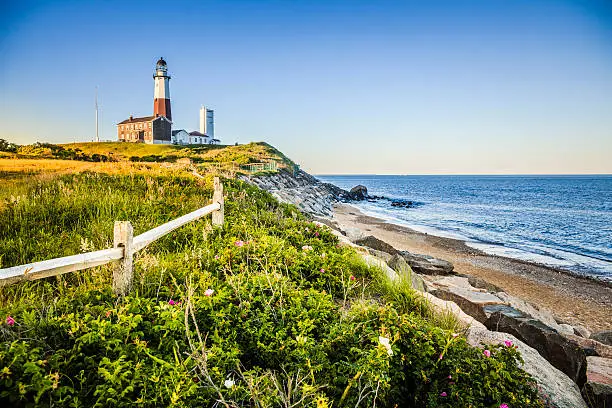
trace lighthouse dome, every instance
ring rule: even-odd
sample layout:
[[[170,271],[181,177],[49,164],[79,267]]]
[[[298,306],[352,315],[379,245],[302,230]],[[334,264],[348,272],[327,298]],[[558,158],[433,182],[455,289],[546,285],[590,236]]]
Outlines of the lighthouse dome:
[[[165,66],[167,65],[165,60],[164,60],[162,56],[157,62],[157,65],[160,66]]]

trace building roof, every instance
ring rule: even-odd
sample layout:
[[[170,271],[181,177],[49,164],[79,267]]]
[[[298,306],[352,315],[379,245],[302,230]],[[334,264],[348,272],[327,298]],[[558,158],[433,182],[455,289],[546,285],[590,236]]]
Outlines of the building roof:
[[[178,130],[174,130],[172,131],[172,135],[174,136],[180,132],[184,132],[187,133],[184,129],[180,129]]]
[[[198,131],[193,131],[188,134],[191,136],[197,136],[208,137],[207,135],[203,134]]]
[[[156,116],[136,117],[130,116],[129,118],[123,121],[118,123],[118,125],[123,124],[141,122],[147,122],[152,120],[156,118]]]
[[[159,65],[166,66],[167,64],[165,60],[164,61],[163,57],[159,57],[161,58],[157,61],[157,65]]]

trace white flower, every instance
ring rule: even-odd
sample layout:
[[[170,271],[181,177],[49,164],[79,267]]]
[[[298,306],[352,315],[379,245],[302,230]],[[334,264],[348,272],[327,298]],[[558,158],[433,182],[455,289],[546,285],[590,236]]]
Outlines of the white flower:
[[[224,384],[227,389],[228,387],[228,389],[233,387],[235,383],[233,380],[229,379],[225,380]]]
[[[379,343],[384,346],[387,350],[388,355],[391,356],[393,355],[393,351],[392,351],[390,343],[388,338],[381,336],[379,336]]]

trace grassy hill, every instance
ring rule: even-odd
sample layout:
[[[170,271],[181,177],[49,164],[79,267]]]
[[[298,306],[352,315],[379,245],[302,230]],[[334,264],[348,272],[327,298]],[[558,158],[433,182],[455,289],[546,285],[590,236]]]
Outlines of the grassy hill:
[[[0,292],[0,406],[23,407],[45,406],[122,407],[132,406],[221,407],[451,407],[541,407],[532,379],[518,367],[520,357],[513,347],[493,347],[490,358],[467,344],[456,321],[433,313],[425,301],[410,288],[409,278],[393,285],[380,270],[367,266],[352,248],[342,246],[331,232],[310,222],[293,206],[281,204],[264,191],[226,177],[226,218],[223,228],[212,227],[210,217],[189,224],[162,238],[136,255],[134,287],[130,295],[118,300],[111,291],[112,269],[111,265],[1,288]],[[73,160],[0,158],[0,268],[111,247],[114,220],[130,220],[138,234],[210,203],[214,168],[201,179],[182,166],[130,161],[142,145],[118,145],[123,161],[102,163]],[[264,143],[187,152],[206,155],[212,160],[257,160],[267,153],[285,157]],[[110,153],[99,144],[74,146],[88,155]],[[184,150],[168,146],[152,146],[158,156]],[[142,150],[143,157],[154,151]]]
[[[185,146],[165,145],[156,145],[140,143],[105,142],[96,143],[95,142],[82,143],[55,144],[39,143],[31,145],[17,146],[11,154],[4,152],[4,157],[62,159],[89,161],[133,161],[156,162],[174,162],[181,158],[188,158],[197,163],[232,163],[238,165],[263,162],[274,160],[282,167],[292,167],[296,164],[273,147],[263,142],[232,146],[200,145]]]

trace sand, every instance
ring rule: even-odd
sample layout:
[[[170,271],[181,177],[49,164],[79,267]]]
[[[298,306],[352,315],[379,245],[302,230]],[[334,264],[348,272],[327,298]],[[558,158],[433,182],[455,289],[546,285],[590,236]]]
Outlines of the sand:
[[[479,277],[511,294],[552,313],[559,322],[583,326],[592,331],[612,330],[612,284],[574,275],[568,272],[533,263],[488,254],[469,247],[463,241],[435,236],[415,231],[406,227],[389,223],[381,219],[365,215],[353,206],[345,204],[337,204],[334,209],[333,221],[343,230],[357,228],[386,242],[398,249],[433,256],[452,262],[456,272]]]

